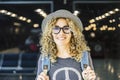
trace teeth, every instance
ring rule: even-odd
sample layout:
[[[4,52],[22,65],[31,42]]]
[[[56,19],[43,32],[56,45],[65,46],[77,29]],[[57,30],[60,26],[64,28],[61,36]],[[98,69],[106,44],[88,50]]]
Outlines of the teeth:
[[[57,38],[61,40],[66,39],[64,38]]]

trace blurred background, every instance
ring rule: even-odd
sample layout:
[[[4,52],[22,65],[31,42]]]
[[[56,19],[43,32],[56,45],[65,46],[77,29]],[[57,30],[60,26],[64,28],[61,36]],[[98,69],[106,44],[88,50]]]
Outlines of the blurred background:
[[[83,32],[88,43],[91,49],[91,54],[93,61],[93,62],[97,76],[97,80],[120,80],[120,1],[118,0],[91,0],[39,0],[23,0],[25,1],[19,0],[0,0],[0,80],[35,80],[36,73],[37,67],[37,61],[40,54],[40,49],[39,40],[41,36],[41,21],[50,13],[56,10],[61,9],[65,9],[69,10],[75,15],[79,17],[82,21],[84,26],[84,30]]]

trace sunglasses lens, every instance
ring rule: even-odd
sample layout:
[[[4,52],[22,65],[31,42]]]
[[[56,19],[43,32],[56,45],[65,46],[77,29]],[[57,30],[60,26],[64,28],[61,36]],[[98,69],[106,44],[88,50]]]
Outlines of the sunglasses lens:
[[[63,27],[64,34],[65,33],[67,34],[70,33],[71,29],[70,31],[70,27]]]
[[[58,27],[54,27],[53,29],[53,33],[58,34],[60,30],[60,28]]]

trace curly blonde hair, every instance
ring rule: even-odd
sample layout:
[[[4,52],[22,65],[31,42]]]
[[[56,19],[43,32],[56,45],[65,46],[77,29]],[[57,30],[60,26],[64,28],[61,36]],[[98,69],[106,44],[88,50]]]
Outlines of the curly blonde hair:
[[[81,29],[77,26],[75,24],[73,21],[67,18],[64,18],[67,22],[72,31],[72,36],[70,42],[70,54],[74,60],[75,59],[76,61],[80,61],[81,59],[81,58],[83,51],[90,51],[90,48],[87,46],[84,36],[80,30]],[[54,18],[56,19],[53,19],[49,22],[46,24],[44,32],[43,31],[42,36],[40,42],[41,47],[42,45],[41,52],[42,54],[46,55],[50,55],[50,59],[52,63],[56,62],[57,60],[57,51],[58,51],[55,43],[53,39],[52,33],[52,29],[59,18]]]

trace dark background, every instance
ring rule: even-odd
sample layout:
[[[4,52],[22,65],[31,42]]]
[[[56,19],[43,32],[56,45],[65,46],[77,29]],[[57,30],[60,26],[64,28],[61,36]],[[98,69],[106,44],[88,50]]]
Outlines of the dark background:
[[[1,0],[0,5],[0,10],[6,9],[4,10],[10,11],[17,14],[17,15],[26,17],[32,20],[32,22],[31,23],[27,23],[23,21],[21,21],[16,18],[11,17],[7,15],[0,13],[0,50],[1,52],[5,52],[5,50],[13,48],[17,48],[21,51],[25,51],[33,52],[29,50],[28,49],[29,46],[26,47],[25,40],[30,36],[32,36],[35,44],[37,48],[39,48],[40,47],[38,38],[39,39],[41,31],[41,22],[43,19],[43,17],[39,15],[35,12],[35,9],[40,8],[42,9],[48,14],[53,11],[60,9],[67,9],[71,11],[72,12],[74,12],[74,10],[78,10],[80,12],[78,16],[82,20],[84,27],[84,28],[90,24],[89,21],[89,20],[101,15],[116,8],[119,8],[120,10],[120,5],[119,7],[120,2],[118,1],[88,1],[72,0],[74,1],[66,0],[66,2],[65,2],[62,0],[55,0],[37,1],[3,1]],[[97,25],[97,29],[96,31],[92,30],[87,31],[85,30],[82,32],[84,33],[89,46],[91,47],[91,51],[92,57],[97,58],[119,58],[120,54],[119,55],[120,49],[120,36],[119,38],[120,33],[120,29],[118,26],[119,23],[120,25],[120,12],[118,11],[117,13],[110,16],[102,20],[96,21],[95,24]],[[110,31],[106,30],[101,32],[100,27],[103,25],[113,26],[117,29],[114,31]],[[109,23],[110,18],[111,19],[115,19],[117,21],[113,23]],[[34,23],[38,23],[39,25],[39,27],[35,28],[33,26]],[[16,22],[20,24],[20,26],[13,25],[14,23],[15,22]],[[95,38],[91,37],[91,33],[93,33],[95,34]],[[36,52],[39,52],[39,50],[37,49],[36,48]],[[15,31],[18,30],[17,32]]]

